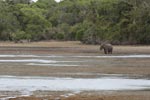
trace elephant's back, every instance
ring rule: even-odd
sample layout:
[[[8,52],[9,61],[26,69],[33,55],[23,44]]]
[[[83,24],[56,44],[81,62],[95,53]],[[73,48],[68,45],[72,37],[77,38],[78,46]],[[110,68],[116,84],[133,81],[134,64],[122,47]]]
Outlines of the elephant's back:
[[[105,44],[105,47],[108,48],[113,48],[112,44]]]

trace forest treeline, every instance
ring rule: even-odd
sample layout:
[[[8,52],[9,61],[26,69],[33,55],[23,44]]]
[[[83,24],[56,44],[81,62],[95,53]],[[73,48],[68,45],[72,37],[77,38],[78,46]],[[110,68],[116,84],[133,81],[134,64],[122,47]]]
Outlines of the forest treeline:
[[[89,44],[96,44],[108,41],[114,44],[150,44],[150,0],[64,0],[58,3],[53,0],[38,0],[37,2],[33,2],[30,0],[0,0],[0,41],[18,41],[24,39],[33,41],[48,40],[78,40],[84,43]]]

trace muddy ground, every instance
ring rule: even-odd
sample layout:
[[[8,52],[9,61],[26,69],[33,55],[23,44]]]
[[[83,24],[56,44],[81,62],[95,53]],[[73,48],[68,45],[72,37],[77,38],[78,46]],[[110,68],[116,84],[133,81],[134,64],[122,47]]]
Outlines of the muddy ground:
[[[3,63],[1,63],[0,68],[0,75],[24,76],[40,76],[61,77],[67,77],[88,78],[99,77],[98,74],[123,74],[134,77],[145,77],[150,78],[150,58],[132,58],[126,59],[120,58],[122,59],[110,58],[87,58],[85,59],[89,62],[83,63],[79,63],[80,66],[75,67],[73,66],[64,66],[60,67],[52,66],[51,67],[47,66],[43,67],[39,66],[34,67],[36,66],[29,65],[31,66],[23,65],[22,64],[21,68],[19,64]],[[13,54],[22,55],[42,55],[73,56],[104,56],[103,51],[99,51],[99,45],[83,45],[82,43],[78,42],[71,41],[65,42],[47,41],[42,42],[22,43],[3,42],[0,42],[0,54],[3,55],[9,55]],[[78,94],[67,97],[62,97],[60,96],[66,93],[62,92],[51,92],[47,91],[49,96],[41,97],[35,97],[34,95],[30,97],[23,97],[13,98],[9,100],[150,100],[150,91],[148,90],[143,90],[141,91],[104,91],[84,92],[78,93]],[[114,46],[114,51],[112,55],[122,55],[129,54],[127,55],[140,54],[146,54],[144,55],[150,54],[150,46],[136,46],[132,45],[134,46]],[[63,60],[77,60],[79,61],[83,59],[81,58],[74,58],[70,59],[68,58],[64,58]],[[88,75],[85,73],[93,73],[92,75]],[[58,58],[56,59],[58,60],[62,60],[63,59]],[[4,58],[0,58],[1,59],[6,59]],[[84,74],[79,74],[79,73],[83,73]],[[39,92],[39,94],[41,93],[43,92]],[[75,63],[70,63],[73,64]],[[84,66],[87,65],[89,66]]]
[[[86,92],[71,96],[67,97],[62,97],[58,95],[55,95],[59,93],[56,93],[52,95],[54,96],[41,97],[37,97],[33,96],[29,97],[18,97],[17,99],[15,98],[9,99],[12,100],[150,100],[150,92],[146,91],[116,91],[110,92],[106,91],[108,92],[100,91],[102,92]]]

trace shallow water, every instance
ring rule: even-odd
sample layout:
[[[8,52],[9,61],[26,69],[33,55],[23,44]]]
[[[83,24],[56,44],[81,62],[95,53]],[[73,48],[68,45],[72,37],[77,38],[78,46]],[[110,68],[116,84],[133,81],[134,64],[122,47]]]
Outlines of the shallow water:
[[[100,59],[103,58],[113,58],[117,59],[124,58],[122,59],[135,58],[141,59],[145,58],[149,59],[150,57],[150,55],[111,55],[101,56],[103,55],[99,56],[90,56],[84,55],[86,56],[81,56],[75,55],[77,56],[69,55],[0,55],[0,63],[4,63],[8,64],[9,63],[13,64],[16,63],[14,64],[24,65],[31,66],[29,65],[36,66],[60,66],[58,67],[63,66],[82,66],[80,65],[84,66],[88,66],[90,63],[90,61],[95,62],[97,61],[92,58]],[[98,60],[96,64],[96,65],[98,64]]]
[[[53,91],[86,91],[84,90],[91,91],[112,90],[134,90],[149,89],[150,87],[150,80],[144,79],[133,79],[117,77],[110,77],[92,78],[64,78],[46,77],[32,77],[6,76],[1,76],[0,79],[0,91],[22,91],[30,92],[38,90],[41,90],[46,91],[44,90]]]
[[[93,58],[150,58],[150,55],[146,54],[147,55],[143,54],[138,55],[134,54],[136,55],[108,55],[102,56],[104,55],[98,56],[80,56],[76,55],[78,56],[73,56],[69,55],[71,56],[63,55],[0,55],[0,57],[33,57],[40,58],[38,57],[52,58],[61,58],[65,57],[72,58],[70,57],[75,58],[90,58],[88,57]]]
[[[150,89],[150,80],[144,79],[133,79],[117,77],[109,77],[93,78],[64,78],[46,77],[36,77],[30,76],[26,77],[20,76],[0,76],[0,94],[1,92],[0,96],[3,96],[3,98],[0,98],[0,100],[8,100],[9,98],[13,98],[23,96],[27,96],[34,95],[34,92],[39,91],[53,91],[51,92],[58,91],[63,91],[65,92],[70,91],[69,94],[62,95],[62,96],[67,97],[71,95],[76,95],[74,94],[79,93],[85,91],[105,91],[126,90],[139,90]],[[41,94],[41,96],[43,95],[44,97],[44,94]],[[5,91],[10,91],[8,92]]]

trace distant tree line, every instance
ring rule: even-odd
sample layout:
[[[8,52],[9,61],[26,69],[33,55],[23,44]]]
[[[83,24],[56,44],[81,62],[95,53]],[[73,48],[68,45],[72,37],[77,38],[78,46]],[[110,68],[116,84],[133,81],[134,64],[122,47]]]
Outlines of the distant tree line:
[[[0,0],[0,40],[7,41],[18,41],[22,39],[30,40],[32,41],[49,40],[53,39],[54,40],[72,40],[70,41],[78,40],[84,43],[89,44],[97,44],[108,41],[114,44],[150,44],[150,0],[63,0],[62,2],[58,3],[53,0],[38,0],[37,2],[33,2],[30,0]]]

